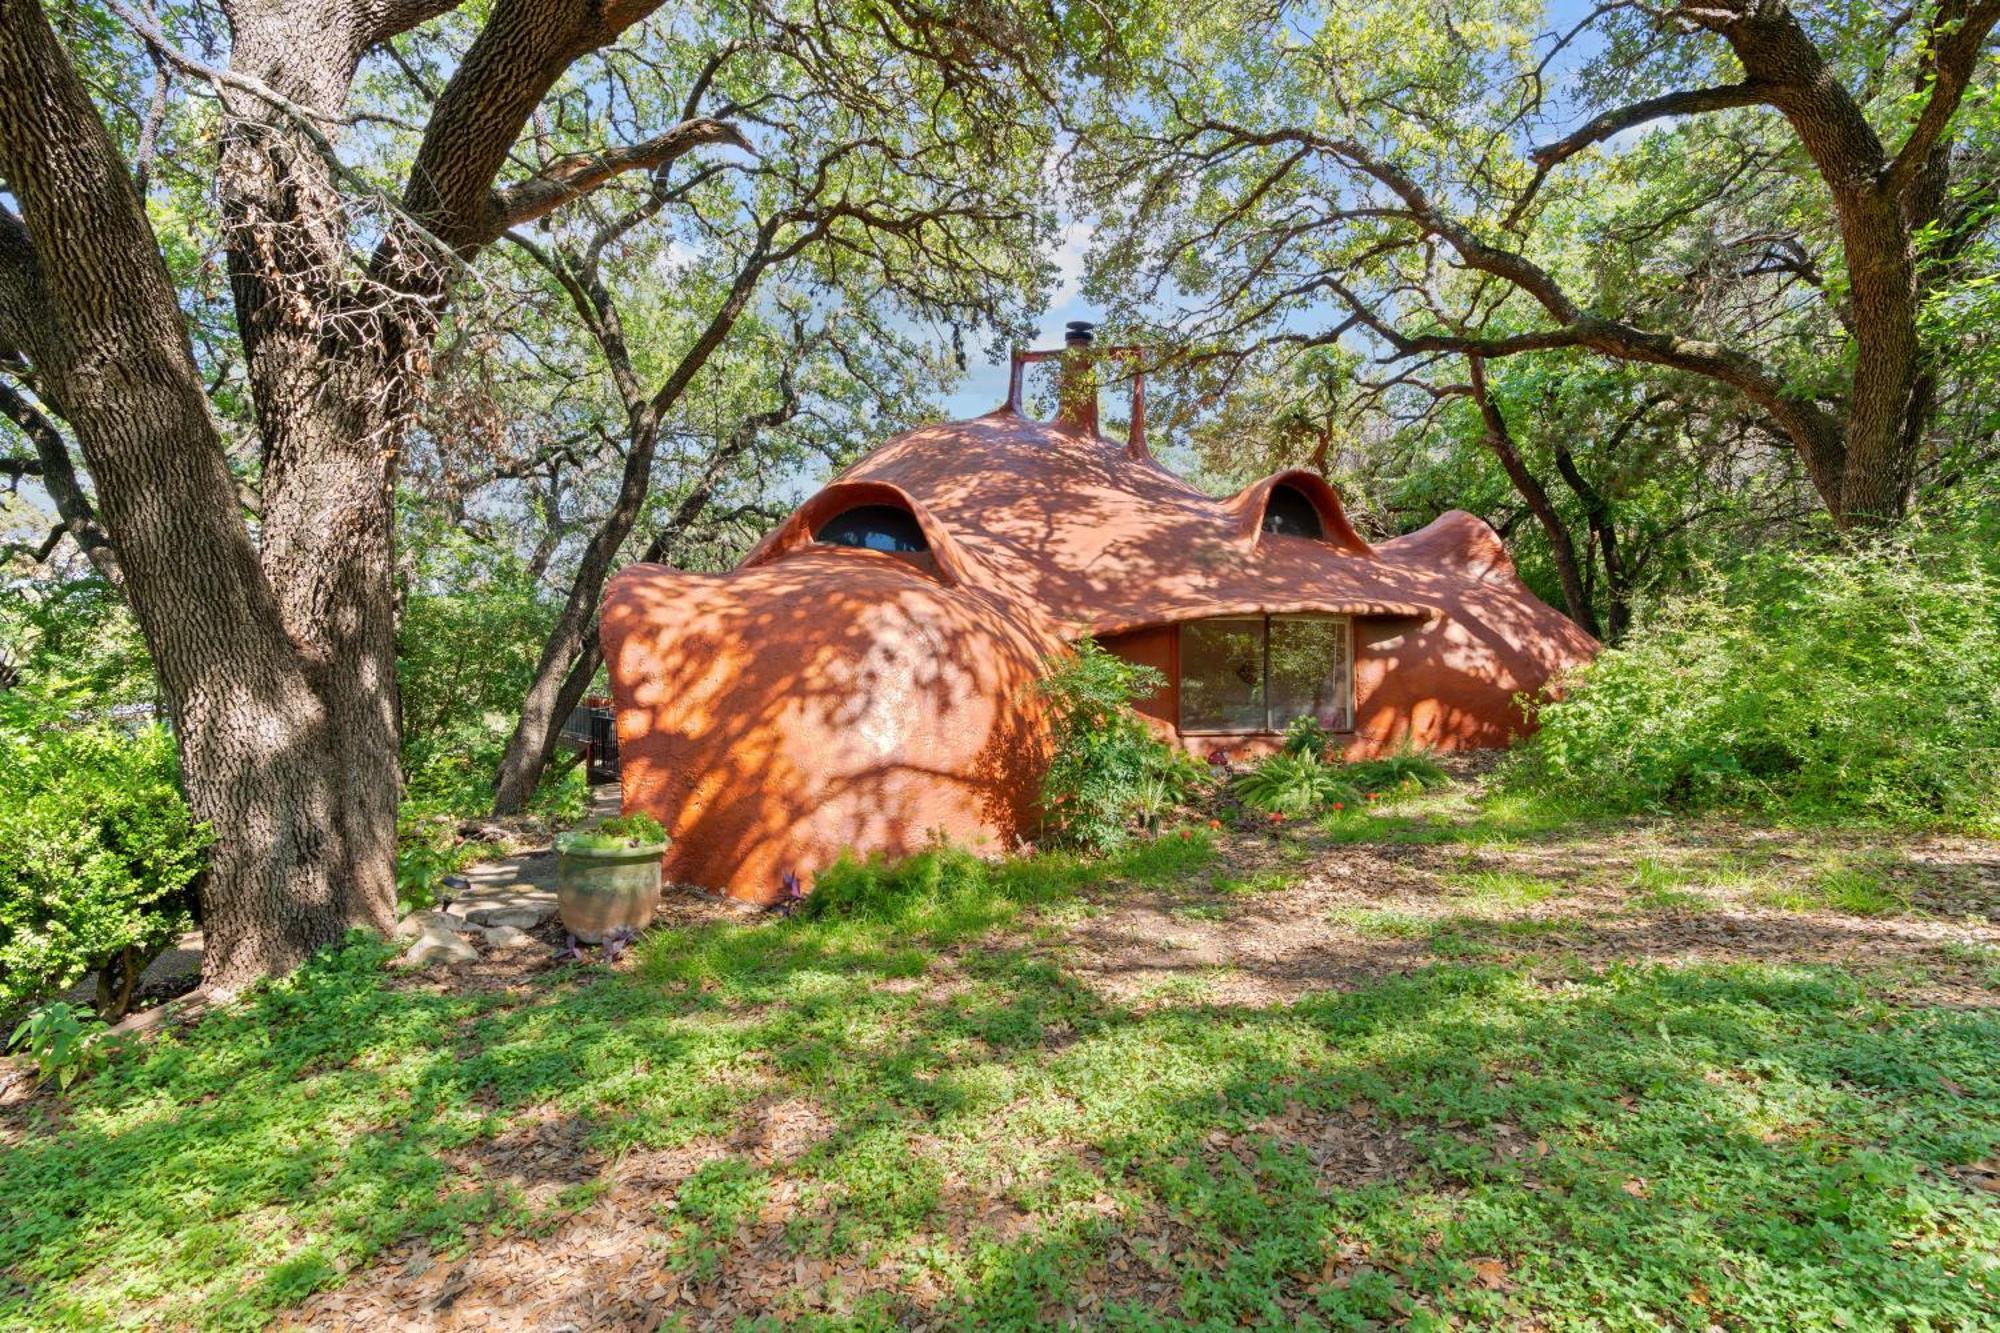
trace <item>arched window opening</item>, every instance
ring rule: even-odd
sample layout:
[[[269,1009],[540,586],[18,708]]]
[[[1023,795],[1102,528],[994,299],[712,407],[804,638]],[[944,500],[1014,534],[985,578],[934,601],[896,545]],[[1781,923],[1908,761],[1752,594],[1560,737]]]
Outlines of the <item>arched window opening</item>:
[[[905,554],[928,552],[928,544],[914,515],[908,511],[891,505],[862,505],[845,511],[821,523],[814,534],[815,541],[821,544],[861,548],[890,553]]]
[[[1267,500],[1262,525],[1263,532],[1324,540],[1324,528],[1317,508],[1302,491],[1287,485],[1273,487]]]

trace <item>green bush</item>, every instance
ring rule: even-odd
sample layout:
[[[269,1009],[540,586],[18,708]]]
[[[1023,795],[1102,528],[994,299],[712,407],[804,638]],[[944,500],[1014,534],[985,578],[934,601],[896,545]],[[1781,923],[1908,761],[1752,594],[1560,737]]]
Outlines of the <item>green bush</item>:
[[[1323,763],[1315,754],[1291,752],[1288,748],[1268,757],[1233,782],[1232,791],[1244,804],[1263,811],[1290,816],[1304,816],[1336,800],[1348,803],[1356,799],[1341,770]]]
[[[179,790],[173,744],[165,729],[154,724],[129,735],[109,723],[78,720],[18,690],[0,696],[0,859],[0,1019],[6,1019],[72,986],[93,970],[109,969],[132,978],[192,923],[192,890],[208,838],[194,823]],[[107,1017],[116,1017],[124,998],[113,990]]]
[[[1086,638],[1076,643],[1074,654],[1054,664],[1039,685],[1050,712],[1056,745],[1042,788],[1045,836],[1057,843],[1106,851],[1122,843],[1136,819],[1154,820],[1183,799],[1205,775],[1200,766],[1153,735],[1130,705],[1163,687],[1166,679],[1158,670],[1126,661]]]
[[[1740,809],[1805,818],[1865,818],[1918,827],[2000,828],[2000,557],[1973,540],[1933,536],[1816,554],[1768,553],[1661,609],[1621,647],[1605,652],[1573,682],[1565,697],[1538,709],[1540,728],[1506,770],[1502,781],[1600,811]]]
[[[1379,758],[1347,764],[1341,770],[1342,777],[1353,788],[1364,793],[1416,792],[1448,785],[1449,775],[1433,755],[1407,743],[1396,752]]]
[[[1301,755],[1323,760],[1334,739],[1334,734],[1311,715],[1297,717],[1285,728],[1282,745],[1283,750],[1294,755]]]

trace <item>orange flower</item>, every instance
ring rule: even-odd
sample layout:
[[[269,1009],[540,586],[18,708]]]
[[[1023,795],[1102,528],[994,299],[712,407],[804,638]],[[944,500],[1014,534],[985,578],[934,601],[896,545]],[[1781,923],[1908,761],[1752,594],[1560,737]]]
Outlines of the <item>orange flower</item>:
[[[1273,811],[1268,816],[1270,823],[1282,823],[1284,819],[1284,815],[1280,812]]]
[[[1190,831],[1184,828],[1179,831],[1180,840],[1184,842],[1189,841],[1191,837]]]
[[[1211,818],[1208,822],[1208,827],[1212,830],[1219,830],[1223,827],[1220,820],[1216,818]]]
[[[1333,803],[1332,808],[1336,811],[1340,811],[1344,810],[1344,803],[1337,801]]]

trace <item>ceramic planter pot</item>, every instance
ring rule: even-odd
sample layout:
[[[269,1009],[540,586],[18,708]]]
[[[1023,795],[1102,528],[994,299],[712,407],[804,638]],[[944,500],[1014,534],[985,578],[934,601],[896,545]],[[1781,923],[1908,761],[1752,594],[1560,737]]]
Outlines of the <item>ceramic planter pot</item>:
[[[662,860],[668,844],[662,843],[632,847],[558,849],[557,890],[559,913],[565,928],[581,942],[596,944],[618,929],[642,930],[653,921],[662,887]]]

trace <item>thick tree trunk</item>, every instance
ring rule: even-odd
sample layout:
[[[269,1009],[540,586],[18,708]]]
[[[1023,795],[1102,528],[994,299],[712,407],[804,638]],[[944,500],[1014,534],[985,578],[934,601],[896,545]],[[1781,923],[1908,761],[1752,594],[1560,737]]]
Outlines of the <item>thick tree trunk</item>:
[[[1551,548],[1569,618],[1596,638],[1601,634],[1584,581],[1573,538],[1542,484],[1530,471],[1515,446],[1503,414],[1488,393],[1482,358],[1468,357],[1471,393],[1481,415],[1486,443],[1543,530]]]
[[[311,659],[296,648],[249,539],[164,263],[131,180],[38,5],[0,0],[0,168],[22,205],[24,230],[5,281],[5,333],[28,353],[46,394],[73,428],[99,490],[100,508],[173,716],[189,807],[215,836],[203,897],[208,981],[225,992],[270,970],[286,968],[355,925],[386,926],[386,905],[354,890],[342,805],[344,776]],[[62,312],[59,320],[20,317],[22,310]],[[23,291],[40,298],[25,308],[16,303]]]
[[[393,920],[395,819],[401,783],[394,633],[393,467],[416,376],[413,362],[390,363],[391,348],[426,345],[436,322],[430,306],[385,289],[346,297],[349,220],[331,168],[299,124],[248,93],[226,90],[220,188],[231,283],[264,445],[259,559],[291,641],[305,660],[325,724],[335,779],[325,796],[339,858],[326,871],[342,883],[353,914],[377,925]],[[236,5],[232,12],[232,70],[249,75],[332,123],[345,103],[358,52],[345,4],[304,4],[283,9]]]
[[[1879,136],[1794,15],[1784,5],[1745,5],[1736,16],[1719,10],[1704,18],[1728,40],[1751,80],[1769,90],[1769,100],[1793,128],[1829,192],[1848,267],[1855,358],[1837,477],[1815,474],[1814,481],[1839,527],[1870,526],[1896,521],[1902,515],[1915,474],[1917,445],[1929,403],[1920,391],[1922,352],[1916,324],[1920,304],[1914,231],[1934,214],[1941,173],[1906,196],[1900,192]]]

